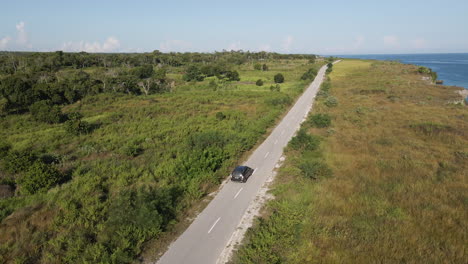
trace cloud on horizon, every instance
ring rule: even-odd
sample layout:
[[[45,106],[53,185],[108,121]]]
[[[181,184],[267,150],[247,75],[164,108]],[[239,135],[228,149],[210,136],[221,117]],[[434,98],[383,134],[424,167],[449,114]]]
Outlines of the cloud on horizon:
[[[161,42],[159,47],[160,51],[165,52],[179,52],[190,51],[191,47],[192,49],[192,44],[189,42],[184,41],[180,40],[166,40],[162,42]]]
[[[117,38],[113,37],[108,37],[103,43],[97,42],[91,42],[93,43],[83,41],[75,42],[70,41],[62,44],[61,50],[69,52],[80,52],[82,51],[92,53],[98,53],[115,52],[119,51],[120,46],[120,42]]]
[[[383,39],[384,45],[388,47],[398,47],[400,46],[399,39],[397,36],[393,35],[387,35],[389,36],[384,36]]]

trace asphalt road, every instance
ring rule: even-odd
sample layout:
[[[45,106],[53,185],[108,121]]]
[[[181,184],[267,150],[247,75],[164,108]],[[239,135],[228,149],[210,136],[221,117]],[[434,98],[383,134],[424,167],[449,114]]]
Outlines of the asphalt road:
[[[162,264],[208,264],[215,263],[235,230],[249,205],[274,169],[276,164],[282,155],[284,148],[298,129],[312,107],[314,99],[324,78],[326,66],[322,66],[315,79],[296,102],[287,114],[262,144],[254,151],[245,164],[256,170],[246,183],[241,183],[228,181],[222,187],[214,198],[208,205],[197,217],[184,233],[173,243],[157,263]]]

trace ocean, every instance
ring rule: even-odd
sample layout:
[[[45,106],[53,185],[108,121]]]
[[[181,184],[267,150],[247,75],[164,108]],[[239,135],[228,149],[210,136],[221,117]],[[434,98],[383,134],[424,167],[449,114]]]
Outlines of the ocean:
[[[399,61],[406,64],[413,64],[423,66],[430,68],[438,74],[438,79],[443,81],[445,85],[450,85],[462,87],[468,90],[468,53],[451,53],[447,54],[394,54],[384,55],[386,54],[378,55],[341,55],[337,57],[346,58],[370,59],[381,60],[386,60]]]

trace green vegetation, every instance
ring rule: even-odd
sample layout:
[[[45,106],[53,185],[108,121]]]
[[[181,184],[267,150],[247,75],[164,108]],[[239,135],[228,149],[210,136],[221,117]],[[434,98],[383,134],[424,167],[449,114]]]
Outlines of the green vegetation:
[[[331,124],[331,117],[327,114],[317,113],[319,114],[314,114],[312,115],[308,118],[310,123],[314,126],[320,128],[329,127]]]
[[[435,82],[436,81],[438,77],[436,72],[432,71],[433,70],[427,67],[421,66],[418,68],[418,72],[421,74],[430,75],[433,82]]]
[[[466,263],[466,229],[468,222],[467,185],[468,161],[468,107],[447,103],[456,99],[455,87],[434,86],[421,80],[418,67],[391,62],[373,62],[353,60],[345,60],[335,65],[329,81],[323,84],[313,112],[304,125],[285,151],[286,159],[276,178],[272,191],[276,198],[267,204],[264,214],[247,234],[246,241],[239,249],[233,263],[269,263]],[[316,148],[306,149],[296,142],[307,142],[308,137],[322,138]],[[333,121],[327,126],[316,126],[314,119],[321,123],[323,115],[333,116]],[[328,107],[326,103],[331,94],[341,103],[335,107]],[[385,92],[361,93],[378,89]]]
[[[134,54],[39,53],[0,53],[0,93],[3,106],[0,116],[0,188],[13,190],[0,200],[0,263],[131,263],[139,256],[151,258],[182,230],[188,217],[193,217],[207,195],[214,190],[230,171],[262,138],[310,81],[300,80],[301,74],[311,67],[321,67],[318,63],[312,66],[308,63],[311,56],[264,53],[225,52],[209,54],[191,53],[176,53],[164,54],[157,51],[152,53]],[[281,71],[285,78],[280,91],[270,92],[269,85],[275,85],[274,74]],[[254,64],[265,64],[262,71],[254,70]],[[265,83],[262,87],[255,84],[259,78]]]
[[[263,82],[261,79],[259,79],[256,81],[256,85],[259,86],[263,86],[264,83]]]
[[[280,73],[279,73],[275,75],[274,78],[275,83],[280,84],[278,83],[283,83],[284,81],[284,76]]]

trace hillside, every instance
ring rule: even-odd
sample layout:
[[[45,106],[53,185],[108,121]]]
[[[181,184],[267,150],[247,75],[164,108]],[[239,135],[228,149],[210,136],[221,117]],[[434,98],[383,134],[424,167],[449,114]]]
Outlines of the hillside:
[[[467,184],[468,168],[468,107],[452,102],[462,100],[456,92],[461,88],[434,85],[423,80],[424,74],[418,73],[418,67],[392,62],[345,60],[335,65],[328,83],[324,84],[313,111],[296,137],[290,143],[285,153],[286,161],[278,174],[272,191],[276,198],[267,205],[263,215],[248,234],[244,245],[239,248],[233,263],[466,263],[468,224]]]
[[[2,188],[0,203],[0,263],[128,263],[134,261],[147,246],[152,253],[174,237],[201,206],[209,193],[213,191],[245,154],[260,141],[314,76],[309,70],[318,68],[322,63],[314,63],[315,56],[230,52],[211,54],[165,54],[157,52],[150,54],[72,54],[58,53],[35,53],[3,54],[0,83],[1,104],[0,123],[0,184]],[[285,80],[276,85],[275,77],[280,72]]]

